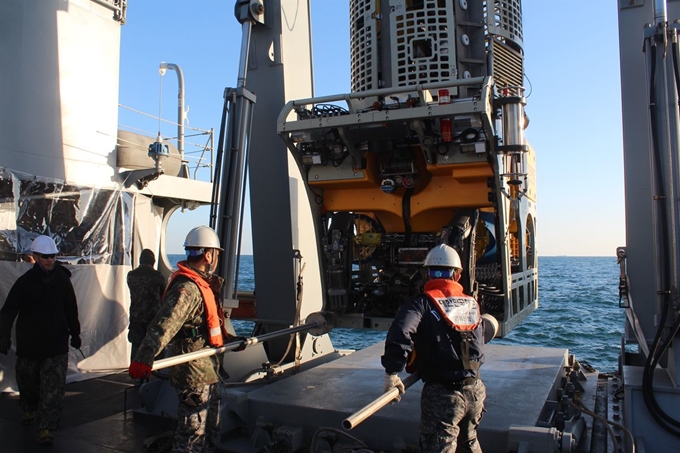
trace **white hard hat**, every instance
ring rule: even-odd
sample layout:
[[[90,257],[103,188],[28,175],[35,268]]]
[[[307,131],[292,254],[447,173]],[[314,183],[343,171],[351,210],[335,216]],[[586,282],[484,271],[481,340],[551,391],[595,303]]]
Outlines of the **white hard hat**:
[[[219,238],[213,229],[207,226],[200,226],[192,229],[187,235],[184,244],[184,248],[206,248],[223,250],[220,246]]]
[[[429,251],[425,259],[423,266],[428,267],[444,267],[449,268],[462,269],[462,266],[460,258],[457,252],[451,247],[444,244],[440,244]]]
[[[58,249],[54,240],[50,237],[45,235],[41,235],[34,239],[31,245],[31,251],[42,254],[58,254]]]

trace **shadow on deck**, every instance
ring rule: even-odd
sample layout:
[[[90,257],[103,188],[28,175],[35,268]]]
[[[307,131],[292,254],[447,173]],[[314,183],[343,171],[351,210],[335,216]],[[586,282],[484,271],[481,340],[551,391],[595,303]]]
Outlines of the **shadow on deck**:
[[[116,374],[85,381],[71,383],[67,385],[63,411],[61,420],[62,428],[54,432],[54,442],[50,448],[37,443],[37,423],[27,426],[22,425],[18,395],[1,394],[0,402],[0,452],[67,452],[71,453],[102,452],[149,453],[143,443],[145,439],[173,429],[172,420],[133,420],[133,409],[140,407],[140,399],[127,374]]]

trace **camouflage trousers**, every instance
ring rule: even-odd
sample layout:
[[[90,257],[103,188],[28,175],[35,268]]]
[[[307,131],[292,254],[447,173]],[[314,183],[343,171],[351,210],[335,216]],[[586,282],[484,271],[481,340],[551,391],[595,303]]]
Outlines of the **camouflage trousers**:
[[[56,430],[59,426],[65,390],[65,381],[68,362],[68,354],[62,354],[53,357],[36,359],[17,357],[15,369],[17,382],[20,395],[20,404],[25,412],[36,412],[39,420],[38,430]]]
[[[420,447],[422,453],[481,453],[476,430],[482,418],[486,393],[485,385],[479,379],[458,389],[451,389],[439,383],[425,383],[421,396]]]
[[[178,389],[179,402],[178,417],[178,424],[174,434],[172,452],[185,453],[214,452],[213,439],[219,435],[220,411],[221,394],[219,383],[193,388]]]

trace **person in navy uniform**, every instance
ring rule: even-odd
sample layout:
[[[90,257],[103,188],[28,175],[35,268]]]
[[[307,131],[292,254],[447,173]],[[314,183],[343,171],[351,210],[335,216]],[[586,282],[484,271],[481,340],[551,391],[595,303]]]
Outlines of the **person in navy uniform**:
[[[476,431],[482,417],[486,395],[486,389],[480,378],[479,369],[484,360],[484,330],[479,305],[475,299],[464,294],[462,285],[458,283],[462,270],[461,260],[457,252],[447,245],[441,244],[429,251],[424,262],[427,278],[423,293],[403,306],[396,316],[387,334],[384,354],[380,360],[385,369],[384,390],[399,389],[400,396],[406,391],[399,375],[411,358],[424,384],[421,396],[420,447],[423,453],[445,452],[449,453],[462,452],[481,453]]]

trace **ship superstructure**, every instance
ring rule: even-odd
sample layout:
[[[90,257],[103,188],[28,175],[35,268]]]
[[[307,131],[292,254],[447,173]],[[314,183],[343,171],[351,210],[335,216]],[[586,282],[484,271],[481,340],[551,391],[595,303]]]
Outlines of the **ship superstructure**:
[[[35,234],[49,234],[57,239],[73,278],[89,326],[84,326],[85,361],[72,360],[83,368],[125,369],[128,359],[125,275],[142,247],[158,251],[165,272],[164,240],[169,216],[176,210],[212,203],[211,219],[227,248],[219,272],[230,281],[234,279],[245,183],[250,183],[256,287],[255,329],[243,352],[220,351],[225,374],[220,445],[226,451],[400,451],[417,449],[420,384],[413,384],[400,403],[373,407],[359,425],[347,421],[382,393],[381,343],[357,352],[336,350],[326,332],[333,326],[385,330],[399,306],[418,292],[423,282],[422,259],[439,242],[455,246],[465,261],[464,287],[496,321],[503,336],[538,307],[537,214],[534,151],[526,140],[522,6],[520,0],[349,0],[351,92],[318,96],[313,91],[309,2],[294,0],[236,0],[235,13],[244,34],[236,87],[225,90],[225,128],[220,136],[215,185],[191,179],[182,150],[161,140],[117,131],[118,41],[128,4],[125,0],[13,1],[3,3],[0,26],[14,38],[0,43],[9,64],[2,64],[3,120],[0,124],[2,215],[0,296],[29,265],[20,261]],[[677,451],[678,401],[676,275],[677,118],[674,58],[677,54],[676,2],[638,0],[620,3],[628,245],[620,250],[622,303],[629,314],[625,341],[639,345],[636,354],[622,346],[620,378],[611,379],[581,365],[564,349],[499,346],[489,342],[482,375],[488,391],[487,411],[478,432],[483,451],[634,451]],[[176,396],[161,379],[140,388],[145,407],[134,416],[174,416]],[[226,311],[244,317],[236,286],[223,294]],[[0,356],[3,385],[12,387],[11,362]],[[646,127],[648,105],[654,105],[655,120]],[[167,366],[185,358],[157,360]],[[642,151],[660,144],[658,155]]]
[[[84,358],[74,350],[68,380],[86,378],[86,369],[108,369],[127,366],[129,358],[127,335],[129,294],[125,283],[127,272],[135,265],[142,249],[148,248],[156,252],[161,270],[168,273],[171,267],[165,256],[165,235],[168,219],[177,209],[191,209],[210,203],[212,184],[194,179],[182,152],[170,142],[160,143],[160,153],[150,152],[150,145],[158,139],[118,129],[118,98],[120,33],[126,17],[127,2],[116,0],[73,0],[67,1],[12,0],[3,3],[0,24],[4,38],[0,40],[2,117],[0,121],[0,181],[2,226],[0,232],[0,267],[4,276],[0,288],[0,301],[4,300],[13,282],[31,266],[24,261],[33,239],[42,233],[54,237],[60,251],[58,259],[71,266],[73,284],[79,301],[86,363],[79,369],[74,365]],[[0,390],[15,390],[13,355],[0,358]]]
[[[625,437],[626,448],[630,450],[633,436],[637,451],[680,451],[680,373],[679,348],[680,308],[678,304],[678,287],[680,280],[678,237],[680,160],[679,147],[680,116],[678,110],[680,71],[678,64],[678,22],[680,7],[676,2],[647,1],[643,2],[621,2],[619,9],[619,30],[626,200],[626,246],[618,249],[617,254],[621,268],[620,291],[620,305],[626,309],[625,335],[621,345],[620,364],[622,408],[615,408],[615,416],[622,417],[631,434]]]

